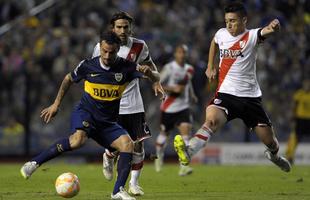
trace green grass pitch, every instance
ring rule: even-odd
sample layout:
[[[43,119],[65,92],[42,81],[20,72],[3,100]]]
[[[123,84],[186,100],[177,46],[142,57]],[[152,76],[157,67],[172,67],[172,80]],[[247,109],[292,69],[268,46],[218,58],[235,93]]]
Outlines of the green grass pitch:
[[[207,165],[194,165],[194,173],[186,177],[179,177],[177,174],[178,168],[177,164],[167,164],[161,173],[156,173],[151,164],[146,164],[140,182],[144,189],[145,193],[144,197],[137,197],[137,199],[152,200],[225,200],[281,200],[285,199],[290,200],[310,200],[310,166],[294,166],[290,173],[283,172],[273,165],[267,166],[229,166]],[[64,199],[56,195],[54,184],[56,177],[64,172],[72,172],[78,175],[81,186],[81,190],[79,194],[72,199],[79,200],[95,200],[110,199],[110,193],[113,187],[114,180],[111,182],[106,181],[101,173],[101,164],[46,164],[40,167],[28,181],[24,180],[21,176],[19,170],[22,164],[6,164],[0,163],[0,200],[51,200]]]

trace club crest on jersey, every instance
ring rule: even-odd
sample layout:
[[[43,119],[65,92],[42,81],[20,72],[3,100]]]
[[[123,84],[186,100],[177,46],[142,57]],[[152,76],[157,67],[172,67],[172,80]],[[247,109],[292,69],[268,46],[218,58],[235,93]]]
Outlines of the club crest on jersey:
[[[121,73],[115,73],[115,75],[114,76],[116,81],[119,82],[122,80],[123,76],[123,74]]]
[[[246,43],[245,41],[241,40],[239,43],[240,48],[244,48]]]
[[[137,56],[135,53],[130,53],[130,59],[131,61],[135,61]]]
[[[219,99],[214,99],[214,104],[218,105],[219,104],[223,101]]]

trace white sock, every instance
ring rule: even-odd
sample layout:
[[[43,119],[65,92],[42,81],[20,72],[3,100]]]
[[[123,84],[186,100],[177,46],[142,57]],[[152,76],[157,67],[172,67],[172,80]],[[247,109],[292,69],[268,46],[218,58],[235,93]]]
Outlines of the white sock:
[[[157,137],[156,142],[156,153],[158,157],[163,157],[164,155],[164,150],[166,145],[167,137],[167,136],[163,134],[159,134]]]
[[[131,175],[130,184],[133,185],[138,185],[138,180],[140,176],[142,170],[141,169],[139,170],[133,170],[131,171]]]
[[[211,137],[211,136],[213,133],[211,129],[206,126],[202,126],[196,133],[194,137],[191,140],[190,138],[189,144],[187,150],[188,153],[191,158],[194,155],[201,149],[205,146]]]
[[[144,159],[145,155],[144,151],[140,153],[136,152],[133,152],[132,166],[131,175],[130,184],[133,185],[138,185],[138,180],[140,176],[142,170],[143,164]]]
[[[182,135],[183,141],[184,141],[186,146],[190,145],[189,144],[189,136],[187,135]]]

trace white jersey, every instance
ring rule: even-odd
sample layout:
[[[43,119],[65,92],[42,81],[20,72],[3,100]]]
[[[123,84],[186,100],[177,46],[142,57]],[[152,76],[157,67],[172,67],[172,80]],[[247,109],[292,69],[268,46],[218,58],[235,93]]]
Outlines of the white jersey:
[[[121,99],[120,104],[119,114],[130,114],[144,112],[144,107],[141,94],[140,91],[139,83],[139,79],[138,78],[131,81],[126,88],[123,94]],[[131,62],[141,63],[142,61],[151,60],[148,48],[146,44],[143,40],[141,40],[131,37],[129,37],[126,45],[121,46],[119,51],[118,51],[117,55],[128,60],[133,61]],[[94,49],[92,57],[95,57],[100,55],[100,45],[98,42]]]
[[[217,92],[225,93],[241,97],[258,97],[262,95],[256,76],[256,64],[258,41],[258,29],[245,30],[245,32],[235,37],[228,32],[226,28],[221,28],[215,35],[214,40],[219,46],[220,52],[219,76],[219,80]]]
[[[190,99],[189,95],[190,95],[191,80],[194,72],[194,68],[190,65],[186,63],[184,66],[180,66],[176,61],[172,61],[172,62],[167,63],[163,68],[160,75],[160,79],[163,84],[167,86],[172,87],[178,85],[185,85],[185,88],[183,92],[179,95],[168,94],[167,98],[163,101],[161,105],[161,109],[163,112],[170,113],[175,113],[183,110],[189,108],[190,104]]]

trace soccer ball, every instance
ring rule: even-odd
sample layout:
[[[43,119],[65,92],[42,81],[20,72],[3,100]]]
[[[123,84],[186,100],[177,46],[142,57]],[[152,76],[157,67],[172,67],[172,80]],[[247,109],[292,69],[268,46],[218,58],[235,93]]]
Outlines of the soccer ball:
[[[80,185],[78,177],[74,174],[70,172],[69,172],[61,174],[56,180],[55,185],[55,186],[57,194],[65,198],[69,198],[73,197],[78,194],[78,193],[80,189]]]

